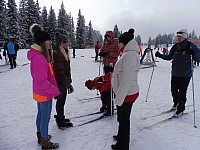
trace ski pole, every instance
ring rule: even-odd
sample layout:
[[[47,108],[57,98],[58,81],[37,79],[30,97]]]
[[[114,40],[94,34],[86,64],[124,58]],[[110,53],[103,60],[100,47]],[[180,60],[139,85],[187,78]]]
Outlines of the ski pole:
[[[146,101],[144,102],[147,102],[148,95],[150,88],[153,75],[154,72],[155,62],[153,62],[153,67],[151,76],[149,85],[146,97]]]
[[[101,61],[101,57],[100,57],[99,70],[98,69],[99,73],[98,71],[98,76],[100,76],[100,71]],[[98,90],[97,91],[97,95],[99,95]]]
[[[194,79],[193,74],[194,72],[193,59],[191,64],[192,66],[192,85],[193,99],[193,105],[194,119],[194,128],[197,128],[196,124],[196,120],[195,117],[196,119],[195,109],[195,105],[194,92]]]
[[[114,95],[113,97],[113,91],[111,83],[112,78],[113,64],[114,63],[110,63],[109,71],[110,73],[110,88],[111,92],[110,90],[111,102],[110,101],[111,105],[110,103],[111,109],[110,107],[111,110],[111,117],[113,114],[113,99]]]

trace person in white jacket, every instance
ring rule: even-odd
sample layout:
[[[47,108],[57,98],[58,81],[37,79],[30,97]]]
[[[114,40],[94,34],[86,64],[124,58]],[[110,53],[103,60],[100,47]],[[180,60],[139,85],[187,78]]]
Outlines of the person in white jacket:
[[[129,31],[128,32],[124,32],[119,38],[119,45],[120,49],[124,47],[124,49],[122,55],[118,60],[115,65],[114,70],[111,81],[114,93],[115,93],[115,99],[114,101],[117,107],[117,121],[119,122],[118,133],[118,134],[113,136],[113,138],[118,142],[114,145],[111,145],[112,149],[115,150],[129,150],[130,136],[130,117],[132,106],[134,102],[138,97],[139,96],[138,73],[140,69],[140,58],[139,53],[140,51],[137,43],[135,39],[134,38],[134,29],[129,29]]]

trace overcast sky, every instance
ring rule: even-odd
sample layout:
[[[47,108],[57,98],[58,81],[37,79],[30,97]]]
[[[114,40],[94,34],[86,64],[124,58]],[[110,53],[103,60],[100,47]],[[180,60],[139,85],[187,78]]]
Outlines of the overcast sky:
[[[88,25],[90,19],[92,21],[93,29],[98,30],[104,35],[106,30],[113,30],[114,25],[118,24],[118,29],[123,32],[128,30],[131,27],[135,29],[135,34],[138,35],[139,34],[142,38],[142,42],[146,42],[150,37],[155,38],[158,34],[171,33],[183,28],[187,28],[188,32],[192,32],[192,29],[194,29],[197,35],[200,36],[200,0],[64,0],[65,9],[67,13],[71,13],[75,23],[75,28],[78,14],[78,10],[81,9],[81,12],[84,16],[86,21],[86,25]],[[46,6],[49,13],[50,6],[52,6],[57,16],[62,0],[38,0],[40,5],[41,9]],[[16,0],[17,6],[20,0]]]

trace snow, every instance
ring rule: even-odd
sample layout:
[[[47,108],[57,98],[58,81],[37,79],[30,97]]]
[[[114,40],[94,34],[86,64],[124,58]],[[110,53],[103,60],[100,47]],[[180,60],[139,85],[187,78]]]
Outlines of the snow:
[[[150,116],[158,114],[169,109],[172,105],[172,99],[170,91],[170,80],[171,62],[162,60],[158,58],[156,63],[157,67],[155,67],[147,101],[145,102],[151,75],[153,68],[141,69],[139,75],[140,96],[134,104],[132,109],[131,120],[131,129],[130,150],[200,150],[200,113],[198,109],[200,105],[199,99],[200,95],[199,93],[200,89],[199,85],[200,79],[198,75],[200,74],[200,67],[195,68],[194,75],[195,113],[195,123],[198,128],[194,128],[194,115],[192,106],[186,107],[185,112],[191,112],[180,118],[156,125],[148,129],[144,128],[170,116],[174,113],[165,114],[155,117],[147,118]],[[30,74],[28,61],[26,57],[27,50],[19,50],[17,61],[18,65],[16,69],[10,70],[8,65],[2,65],[3,63],[0,59],[0,98],[1,102],[0,109],[0,150],[37,150],[41,149],[37,142],[35,120],[37,111],[36,103],[32,98],[32,80]],[[53,100],[53,105],[51,119],[49,126],[49,134],[53,135],[52,141],[60,143],[60,150],[110,150],[110,145],[114,143],[112,136],[117,133],[118,125],[116,115],[83,126],[70,128],[63,130],[58,129],[53,117],[55,113],[55,100]],[[65,115],[69,118],[98,111],[101,106],[101,102],[99,98],[87,100],[80,100],[82,99],[97,96],[97,90],[91,91],[84,86],[84,82],[99,75],[99,64],[102,76],[102,65],[98,62],[94,63],[94,50],[90,49],[80,50],[78,48],[76,58],[71,58],[71,62],[73,85],[75,90],[73,94],[68,95],[67,102],[65,106]],[[188,88],[187,99],[187,105],[193,105],[193,100],[192,79]],[[99,116],[99,114],[81,118],[70,119],[75,126],[76,125],[95,117]]]

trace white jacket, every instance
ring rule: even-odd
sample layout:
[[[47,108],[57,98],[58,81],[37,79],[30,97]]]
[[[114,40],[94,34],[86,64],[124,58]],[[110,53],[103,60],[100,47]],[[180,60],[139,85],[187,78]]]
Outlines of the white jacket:
[[[138,73],[140,69],[140,60],[139,53],[140,51],[137,42],[133,39],[124,47],[124,51],[122,55],[118,60],[115,65],[114,70],[112,76],[111,85],[112,83],[113,90],[116,95],[115,99],[115,103],[116,105],[121,106],[123,103],[126,96],[135,94],[139,92],[139,88],[137,79]]]

